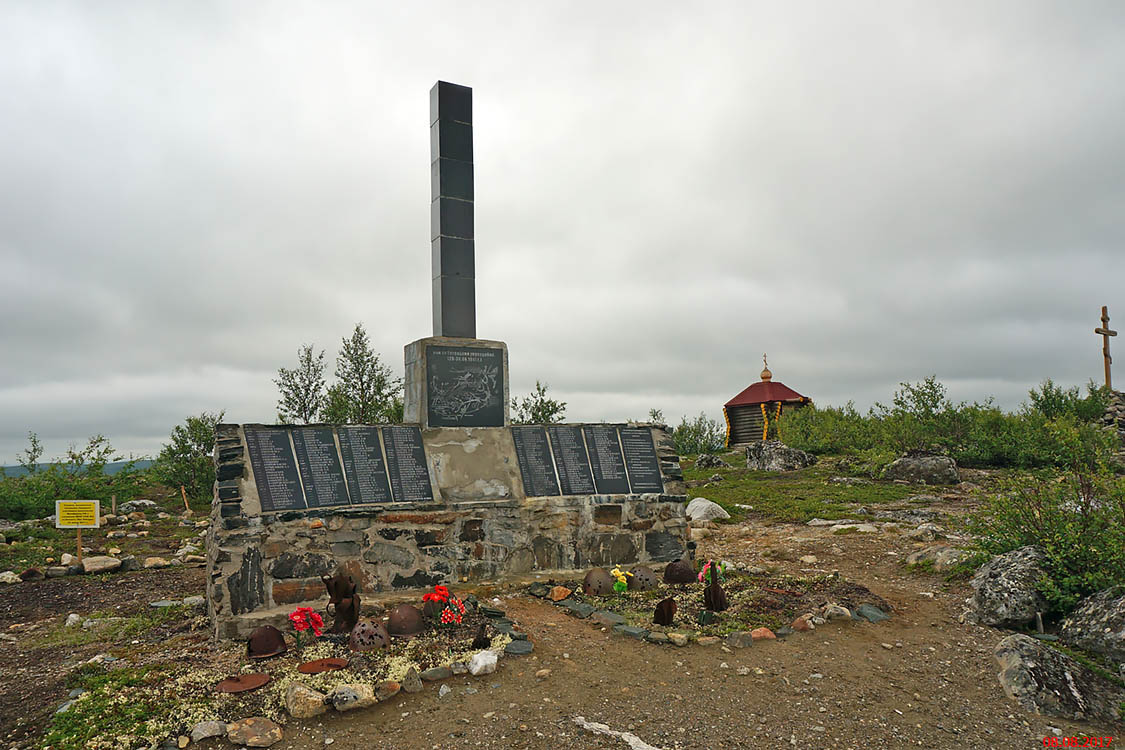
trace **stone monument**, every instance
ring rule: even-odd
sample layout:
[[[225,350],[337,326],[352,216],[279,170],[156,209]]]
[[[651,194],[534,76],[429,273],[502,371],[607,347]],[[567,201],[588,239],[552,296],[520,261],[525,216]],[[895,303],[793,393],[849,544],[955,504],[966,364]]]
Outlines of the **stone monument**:
[[[685,487],[674,447],[665,426],[645,424],[509,425],[508,352],[504,342],[475,339],[471,89],[439,81],[430,92],[432,202],[433,336],[406,345],[404,425],[218,425],[214,457],[217,477],[208,538],[208,605],[217,638],[243,638],[261,624],[285,627],[287,614],[297,605],[324,607],[329,602],[323,576],[350,576],[361,595],[550,570],[681,559],[686,546]]]

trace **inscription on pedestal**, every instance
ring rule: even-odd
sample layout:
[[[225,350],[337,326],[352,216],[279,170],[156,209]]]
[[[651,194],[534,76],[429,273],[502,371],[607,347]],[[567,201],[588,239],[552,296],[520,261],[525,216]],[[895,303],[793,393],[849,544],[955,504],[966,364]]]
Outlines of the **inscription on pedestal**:
[[[537,496],[556,496],[560,494],[550,447],[548,443],[546,432],[543,427],[535,425],[528,426],[513,426],[511,429],[525,494],[530,497]]]
[[[550,439],[552,452],[558,472],[562,495],[580,495],[593,494],[595,490],[588,457],[581,429],[577,426],[559,425],[551,425],[547,428]]]
[[[434,500],[420,428],[412,426],[389,426],[382,429],[387,465],[393,497],[396,502],[422,502]]]
[[[616,427],[612,425],[585,425],[583,429],[585,436],[595,483],[598,494],[626,494],[630,492]]]
[[[489,426],[498,427],[504,425],[504,376],[503,350],[495,348],[463,347],[430,345],[426,347],[427,399],[428,426]]]
[[[350,492],[351,502],[356,503],[390,503],[392,499],[387,472],[377,427],[341,426],[337,428],[342,458]]]
[[[663,493],[664,489],[658,460],[650,428],[621,427],[619,431],[626,469],[632,492],[637,494],[654,492]]]
[[[293,429],[292,434],[297,463],[309,507],[329,507],[349,504],[349,498],[332,428],[306,428]]]
[[[262,509],[266,512],[306,508],[291,444],[288,429],[263,427],[259,428],[246,428],[245,432],[248,451]]]

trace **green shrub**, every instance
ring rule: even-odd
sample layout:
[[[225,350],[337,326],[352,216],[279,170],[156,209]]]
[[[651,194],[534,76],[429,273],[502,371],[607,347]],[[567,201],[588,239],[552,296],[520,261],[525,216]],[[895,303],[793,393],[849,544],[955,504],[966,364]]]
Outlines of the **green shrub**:
[[[702,412],[689,422],[686,416],[682,418],[680,424],[672,430],[671,436],[677,451],[680,456],[694,455],[705,453],[714,453],[724,450],[726,442],[726,431],[723,425],[715,419],[706,417],[706,413]]]
[[[1109,587],[1125,585],[1125,480],[1106,473],[1071,473],[1060,480],[1042,478],[1033,484],[1014,487],[994,498],[970,520],[970,529],[977,535],[979,548],[990,555],[1000,554],[1028,545],[1039,545],[1047,554],[1047,575],[1039,587],[1055,613],[1066,613],[1081,598]]]
[[[188,416],[183,425],[174,426],[168,444],[163,445],[160,453],[150,470],[156,480],[172,488],[184,486],[187,494],[194,499],[210,497],[215,479],[215,471],[212,456],[215,443],[215,427],[223,420],[224,412],[213,414],[204,412],[197,416]]]

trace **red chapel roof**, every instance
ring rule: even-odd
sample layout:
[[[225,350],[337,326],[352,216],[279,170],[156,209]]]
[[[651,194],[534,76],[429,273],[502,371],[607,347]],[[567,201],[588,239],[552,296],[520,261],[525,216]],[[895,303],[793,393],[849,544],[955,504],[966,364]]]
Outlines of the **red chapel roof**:
[[[752,384],[725,404],[725,407],[748,405],[756,405],[771,402],[796,402],[808,400],[807,398],[781,383],[770,380],[764,380]]]

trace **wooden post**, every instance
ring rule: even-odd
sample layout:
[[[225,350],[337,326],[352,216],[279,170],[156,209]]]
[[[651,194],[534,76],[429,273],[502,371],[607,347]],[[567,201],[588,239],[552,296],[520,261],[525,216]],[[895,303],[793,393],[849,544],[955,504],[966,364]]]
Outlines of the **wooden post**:
[[[82,528],[76,529],[77,535],[77,560],[80,565],[82,562]]]
[[[1109,337],[1117,335],[1117,332],[1109,329],[1109,318],[1107,310],[1107,306],[1102,306],[1101,313],[1101,318],[1102,326],[1094,330],[1095,333],[1103,337],[1103,350],[1105,381],[1107,389],[1112,389],[1111,376],[1111,367],[1112,359],[1110,355]]]
[[[112,493],[111,498],[111,514],[116,516],[116,495]]]
[[[186,498],[186,493],[184,485],[181,485],[181,493],[184,505],[186,510],[190,510],[190,508],[187,497]]]

